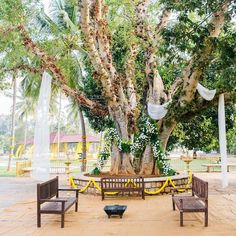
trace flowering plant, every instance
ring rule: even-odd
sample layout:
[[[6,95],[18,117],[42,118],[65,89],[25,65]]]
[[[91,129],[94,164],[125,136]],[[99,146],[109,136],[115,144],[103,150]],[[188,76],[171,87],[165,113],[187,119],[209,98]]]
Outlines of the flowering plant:
[[[116,129],[112,128],[107,129],[105,136],[105,148],[104,148],[107,152],[111,150],[110,149],[113,143],[118,147],[121,152],[126,153],[132,153],[136,158],[141,158],[147,144],[151,144],[153,151],[154,159],[156,163],[162,174],[167,175],[174,174],[175,171],[171,169],[169,164],[166,159],[166,156],[161,147],[158,137],[159,132],[155,122],[149,118],[145,113],[139,118],[139,133],[136,133],[132,144],[130,140],[122,140],[117,133]]]

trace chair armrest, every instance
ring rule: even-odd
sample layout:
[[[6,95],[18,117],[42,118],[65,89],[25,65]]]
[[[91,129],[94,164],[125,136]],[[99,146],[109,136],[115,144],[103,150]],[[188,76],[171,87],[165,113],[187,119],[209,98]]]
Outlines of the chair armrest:
[[[41,201],[46,202],[66,202],[67,200],[68,199],[64,199],[60,198],[61,199],[40,199],[40,202],[43,202]]]
[[[196,197],[196,200],[206,202],[208,200],[206,198],[202,198]]]
[[[69,188],[71,189],[58,189],[58,191],[80,191],[80,189],[75,189]]]
[[[70,191],[71,193],[71,191],[76,193],[76,197],[78,200],[78,196],[80,189],[75,189],[69,188],[71,189],[58,189],[58,193],[60,191]]]

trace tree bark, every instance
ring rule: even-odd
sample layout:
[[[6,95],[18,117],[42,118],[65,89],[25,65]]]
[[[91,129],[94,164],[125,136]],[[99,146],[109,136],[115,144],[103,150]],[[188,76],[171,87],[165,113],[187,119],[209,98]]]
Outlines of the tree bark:
[[[165,152],[167,146],[168,140],[177,123],[176,121],[172,121],[168,123],[163,122],[160,132],[160,140],[161,146],[163,151]]]
[[[122,141],[123,140],[128,141],[132,141],[128,118],[127,115],[125,107],[123,110],[121,107],[119,107],[115,110],[110,111],[113,115],[114,120],[117,128],[118,133]],[[134,168],[133,168],[132,164],[132,160],[133,158],[131,153],[121,153],[120,151],[121,161],[121,165],[119,169],[119,174],[135,174]]]
[[[27,113],[25,117],[24,132],[24,149],[23,150],[26,155],[26,148],[27,142],[27,138],[28,124],[28,117]]]
[[[133,166],[135,173],[139,173],[141,169],[142,157],[134,157],[133,160]]]
[[[120,174],[121,174],[130,175],[128,174],[134,175],[135,173],[134,169],[132,165],[132,155],[129,153],[122,153],[122,161],[120,170]]]
[[[150,144],[148,144],[145,149],[144,153],[143,154],[141,165],[141,169],[139,173],[141,175],[151,175],[153,173],[154,167],[154,163],[153,152],[152,148]]]
[[[16,101],[16,76],[14,72],[13,74],[13,79],[12,77],[13,87],[13,99],[12,114],[11,131],[11,140],[9,156],[8,163],[7,171],[10,171],[11,167],[11,160],[14,155],[15,141],[15,117]]]
[[[121,165],[121,154],[117,146],[113,145],[112,144],[111,159],[111,165],[110,174],[113,175],[118,175],[119,173],[119,172]]]
[[[58,118],[57,122],[58,120],[57,129],[57,157],[59,160],[60,156],[60,137],[61,121],[61,104],[62,106],[61,101],[62,103],[61,99],[62,99],[61,97],[62,95],[60,90],[59,95],[59,101],[58,114]]]
[[[85,172],[86,170],[86,148],[87,144],[86,139],[86,131],[84,117],[82,112],[80,108],[79,108],[78,112],[79,114],[81,127],[82,133],[82,159],[81,172]]]

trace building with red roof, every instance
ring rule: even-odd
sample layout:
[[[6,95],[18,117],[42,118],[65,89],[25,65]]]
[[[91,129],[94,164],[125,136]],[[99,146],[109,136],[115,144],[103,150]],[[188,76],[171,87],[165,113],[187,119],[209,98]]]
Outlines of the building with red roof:
[[[50,135],[50,148],[52,156],[51,158],[54,159],[58,156],[58,141],[59,143],[59,147],[60,151],[59,152],[59,156],[72,155],[75,157],[73,158],[78,158],[80,153],[82,153],[82,134],[66,134],[61,132],[59,138],[58,137],[58,132],[51,132]],[[98,151],[100,144],[100,138],[99,136],[91,135],[87,135],[86,138],[87,147],[87,151],[88,155],[95,155]],[[26,140],[26,146],[31,147],[30,149],[32,153],[33,142],[34,144],[34,140],[33,138]],[[25,146],[22,143],[18,145]]]

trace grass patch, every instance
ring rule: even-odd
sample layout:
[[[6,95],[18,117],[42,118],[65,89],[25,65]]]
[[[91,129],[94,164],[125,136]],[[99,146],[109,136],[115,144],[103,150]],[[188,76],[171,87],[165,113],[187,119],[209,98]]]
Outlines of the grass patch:
[[[202,166],[202,164],[212,164],[217,162],[215,161],[203,159],[193,159],[193,160],[190,164],[190,170],[196,172],[205,172],[207,171],[207,167]],[[182,171],[187,170],[187,166],[185,162],[179,159],[173,159],[169,161],[170,165],[174,170],[178,171]],[[222,169],[219,167],[214,167],[214,171],[219,171]],[[236,167],[230,167],[230,170],[236,170]]]
[[[10,171],[7,171],[7,167],[5,165],[4,167],[0,167],[0,177],[15,177],[16,175],[16,171],[15,167],[12,167]]]

